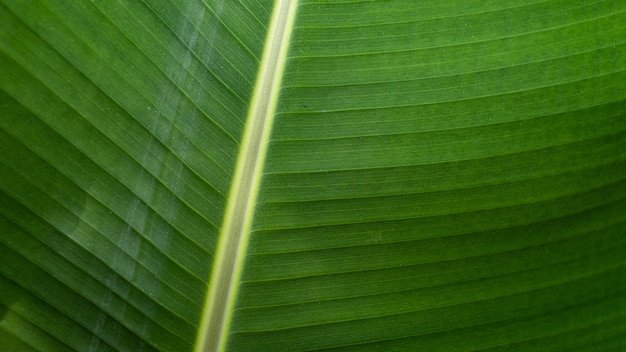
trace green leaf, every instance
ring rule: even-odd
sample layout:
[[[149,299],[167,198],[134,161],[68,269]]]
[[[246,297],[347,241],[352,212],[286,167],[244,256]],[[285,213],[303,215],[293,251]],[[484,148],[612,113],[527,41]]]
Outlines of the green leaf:
[[[626,2],[553,0],[339,1],[303,0],[217,0],[125,1],[1,0],[0,9],[0,351],[120,350],[331,351],[605,351],[626,349],[626,99]]]

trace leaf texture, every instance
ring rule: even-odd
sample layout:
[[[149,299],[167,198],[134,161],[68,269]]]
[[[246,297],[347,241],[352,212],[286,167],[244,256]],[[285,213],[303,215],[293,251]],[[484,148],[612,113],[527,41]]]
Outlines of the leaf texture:
[[[335,2],[303,1],[299,8],[263,180],[248,259],[231,335],[231,350],[346,350],[371,351],[418,350],[426,351],[513,350],[594,350],[590,343],[606,338],[606,344],[596,350],[622,349],[626,340],[617,337],[626,331],[624,247],[626,144],[624,4],[612,1],[588,3],[565,1],[479,1]]]
[[[2,167],[2,305],[7,316],[20,317],[6,322],[3,331],[35,349],[50,350],[49,339],[62,349],[91,350],[192,350],[232,174],[236,159],[271,7],[264,3],[203,2],[87,2],[69,3],[64,1],[10,2],[2,3],[2,74]]]
[[[277,99],[251,228],[227,330],[227,351],[610,351],[626,349],[626,51],[626,5],[623,1],[519,0],[332,1],[299,0]],[[268,1],[191,0],[66,2],[65,0],[0,1],[0,351],[83,351],[195,350],[213,271],[231,270],[216,260],[236,168],[244,156],[242,146],[275,4]]]

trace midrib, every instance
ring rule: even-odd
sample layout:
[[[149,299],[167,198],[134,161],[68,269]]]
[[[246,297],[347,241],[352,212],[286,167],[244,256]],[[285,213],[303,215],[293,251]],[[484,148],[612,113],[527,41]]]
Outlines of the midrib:
[[[223,351],[226,346],[231,316],[235,301],[248,243],[251,224],[268,142],[270,134],[285,59],[298,0],[277,0],[273,12],[260,67],[253,95],[229,197],[212,272],[210,284],[195,345],[195,351]]]

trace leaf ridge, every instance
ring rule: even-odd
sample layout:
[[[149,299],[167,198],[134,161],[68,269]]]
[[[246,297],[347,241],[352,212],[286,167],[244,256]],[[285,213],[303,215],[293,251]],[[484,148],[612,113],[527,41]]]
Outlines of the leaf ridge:
[[[247,118],[246,125],[228,201],[212,272],[195,347],[195,351],[223,351],[226,347],[229,327],[237,293],[251,225],[273,119],[275,112],[290,37],[297,7],[297,0],[279,0],[275,3],[260,68]]]

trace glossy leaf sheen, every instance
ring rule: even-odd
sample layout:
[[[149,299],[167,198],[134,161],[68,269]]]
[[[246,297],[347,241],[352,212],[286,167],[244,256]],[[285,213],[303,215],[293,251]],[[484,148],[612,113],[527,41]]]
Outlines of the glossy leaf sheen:
[[[605,351],[626,349],[626,116],[626,2],[553,0],[339,1],[301,0],[298,4],[259,191],[226,349],[236,351],[356,350],[361,351]],[[0,1],[0,351],[125,350],[193,351],[212,271],[237,163],[274,4],[269,1],[231,0],[111,1]]]

